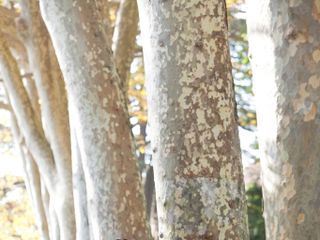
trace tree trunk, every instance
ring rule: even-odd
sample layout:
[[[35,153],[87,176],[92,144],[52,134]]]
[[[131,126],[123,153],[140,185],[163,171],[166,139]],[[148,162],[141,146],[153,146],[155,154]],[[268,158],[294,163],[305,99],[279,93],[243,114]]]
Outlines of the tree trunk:
[[[81,157],[79,146],[76,135],[76,131],[73,126],[71,130],[72,153],[73,151],[72,158],[73,185],[74,201],[76,224],[77,234],[76,232],[77,240],[85,240],[90,239],[90,229],[88,217],[87,194],[86,186]]]
[[[130,68],[134,55],[135,51],[137,31],[138,31],[138,13],[137,4],[136,0],[121,0],[117,15],[113,37],[113,48],[116,67],[121,81],[121,87],[127,97]]]
[[[255,90],[257,98],[257,107],[259,138],[259,144],[261,152],[261,161],[264,204],[264,214],[267,239],[320,239],[320,232],[318,228],[320,221],[320,166],[319,162],[320,150],[319,146],[320,138],[320,29],[320,0],[291,1],[263,0],[248,0],[248,26],[250,51],[252,55],[252,62]]]
[[[45,214],[44,206],[41,197],[41,184],[40,175],[38,169],[34,160],[31,154],[28,150],[25,144],[24,139],[20,132],[14,113],[11,113],[11,128],[15,142],[16,148],[20,154],[23,169],[24,173],[24,183],[25,181],[27,191],[28,191],[32,207],[35,217],[36,225],[37,225],[40,237],[43,240],[49,240],[49,234],[47,220]]]
[[[28,55],[30,68],[33,73],[37,89],[41,103],[41,113],[42,123],[46,137],[51,147],[57,172],[57,182],[55,182],[55,192],[53,198],[58,192],[59,198],[55,203],[55,209],[59,222],[62,239],[75,239],[75,224],[74,209],[72,187],[71,152],[70,136],[66,94],[63,77],[53,49],[50,37],[40,14],[39,1],[35,0],[20,0],[21,14],[18,23],[23,24],[24,28],[20,27],[20,34],[24,40]]]
[[[247,220],[243,178],[235,109],[234,94],[228,45],[228,39],[225,2],[221,0],[200,0],[185,2],[168,0],[163,1],[138,0],[142,31],[148,94],[149,114],[151,133],[159,225],[159,238],[164,239],[248,239]]]
[[[42,14],[51,36],[66,83],[72,119],[76,132],[76,136],[80,151],[80,157],[85,179],[87,197],[89,225],[92,229],[94,239],[149,239],[149,232],[146,225],[144,203],[137,163],[131,149],[130,130],[127,111],[124,102],[124,98],[119,86],[120,82],[112,58],[112,52],[102,28],[102,24],[94,0],[81,0],[76,2],[69,0],[49,1],[41,0]]]
[[[55,173],[54,160],[52,152],[49,144],[46,140],[42,126],[39,119],[35,118],[35,111],[32,107],[31,101],[23,84],[19,71],[18,64],[12,55],[4,38],[0,32],[0,69],[8,95],[13,111],[15,115],[21,132],[26,142],[27,147],[32,153],[36,160],[40,173],[43,174],[44,179],[49,191],[53,191],[53,177]]]

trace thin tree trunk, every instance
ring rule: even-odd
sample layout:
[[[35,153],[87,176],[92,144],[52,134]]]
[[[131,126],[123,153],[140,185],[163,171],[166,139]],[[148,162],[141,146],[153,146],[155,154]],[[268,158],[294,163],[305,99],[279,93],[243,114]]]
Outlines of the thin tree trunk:
[[[41,188],[40,175],[37,167],[30,153],[25,145],[23,137],[20,133],[18,125],[15,116],[11,112],[11,127],[13,134],[15,140],[16,148],[20,154],[21,159],[24,172],[24,179],[30,198],[31,203],[33,210],[40,237],[43,240],[49,240],[49,234],[47,220],[45,214],[43,203],[41,197]]]
[[[61,233],[60,228],[58,218],[56,213],[54,199],[50,197],[52,196],[49,193],[48,198],[49,215],[50,231],[50,239],[53,240],[60,240],[61,238],[60,231]]]
[[[248,31],[250,51],[252,55],[252,62],[255,92],[257,97],[257,109],[259,136],[259,145],[261,152],[261,163],[264,204],[264,213],[267,239],[297,239],[301,240],[314,239],[320,239],[320,232],[318,228],[320,221],[320,166],[319,162],[320,150],[319,146],[320,138],[320,2],[316,0],[295,1],[265,0],[258,1],[248,0]]]
[[[20,0],[21,14],[19,21],[25,25],[24,31],[20,31],[20,34],[23,38],[27,49],[30,67],[33,73],[41,104],[41,113],[42,121],[46,137],[52,150],[55,162],[55,166],[57,170],[57,180],[59,180],[55,185],[55,195],[58,191],[59,199],[56,203],[56,211],[59,222],[62,239],[75,239],[75,222],[73,200],[72,181],[71,158],[71,150],[69,124],[68,117],[66,93],[62,74],[56,58],[52,44],[48,33],[40,14],[39,1],[35,0]]]
[[[227,40],[228,36],[227,29],[225,0],[200,0],[184,2],[178,1],[158,1],[138,0],[142,34],[146,76],[147,80],[149,118],[151,127],[151,133],[159,226],[159,238],[164,239],[248,239],[246,208],[239,142],[237,127],[230,58]]]
[[[41,186],[41,197],[44,208],[45,215],[47,220],[49,233],[50,239],[51,240],[57,239],[53,237],[52,234],[54,232],[53,227],[56,224],[52,224],[49,211],[49,194],[47,189],[45,185],[43,180],[42,179],[40,175],[41,181],[40,180]]]
[[[116,67],[121,81],[121,87],[127,97],[128,86],[128,82],[131,64],[134,56],[136,43],[136,38],[138,30],[138,13],[137,4],[136,0],[121,0],[117,15],[113,37],[113,48]]]
[[[26,146],[23,146],[25,154],[25,171],[29,180],[29,190],[31,194],[31,199],[34,210],[34,213],[36,220],[41,240],[49,240],[49,233],[47,221],[45,214],[44,208],[41,195],[41,187],[40,176],[37,165],[36,164],[31,154],[27,148]]]
[[[53,188],[53,177],[55,173],[55,168],[54,161],[51,149],[45,137],[41,123],[36,118],[28,95],[22,83],[22,79],[21,79],[18,66],[10,51],[6,42],[0,34],[0,70],[2,74],[6,89],[7,89],[11,105],[21,131],[25,139],[27,147],[31,150],[33,155],[37,161],[37,165],[45,180],[47,187],[52,190]]]
[[[71,117],[75,125],[86,184],[89,219],[89,223],[92,230],[94,239],[115,239],[119,238],[136,239],[149,239],[149,233],[146,223],[144,204],[139,174],[137,164],[133,155],[130,142],[130,131],[125,104],[119,85],[119,81],[112,59],[112,54],[110,46],[106,46],[107,40],[103,31],[99,15],[93,0],[86,1],[82,0],[75,2],[71,1],[49,1],[41,0],[42,14],[49,30],[66,83],[71,108],[75,110]]]
[[[15,114],[20,128],[26,142],[27,147],[31,152],[38,166],[42,178],[48,191],[50,200],[49,207],[49,214],[52,219],[49,224],[58,220],[59,222],[49,230],[54,229],[55,232],[60,231],[58,235],[53,233],[57,238],[74,240],[75,230],[75,220],[73,212],[72,187],[72,180],[67,178],[65,180],[62,173],[67,170],[56,166],[63,163],[62,159],[56,162],[54,156],[51,146],[48,141],[41,123],[36,117],[35,111],[32,107],[32,103],[22,82],[17,63],[10,52],[7,44],[4,39],[0,37],[0,69],[4,77],[4,81]]]
[[[90,240],[90,231],[88,215],[87,193],[86,188],[86,184],[85,179],[79,146],[76,135],[76,131],[73,126],[71,130],[72,154],[72,160],[73,182],[74,203],[75,211],[75,215],[77,234],[76,232],[77,240]],[[71,113],[74,111],[70,111]]]
[[[34,80],[32,77],[28,77],[30,78],[26,78],[24,84],[25,88],[30,99],[34,114],[34,118],[37,119],[35,120],[41,122],[41,114],[39,100],[38,94]]]

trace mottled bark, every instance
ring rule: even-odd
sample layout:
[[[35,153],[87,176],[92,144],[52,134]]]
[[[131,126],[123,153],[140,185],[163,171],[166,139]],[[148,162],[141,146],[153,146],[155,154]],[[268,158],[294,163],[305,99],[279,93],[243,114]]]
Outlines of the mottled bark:
[[[159,238],[164,239],[248,239],[247,223],[244,187],[237,127],[229,51],[227,41],[227,28],[225,2],[221,0],[194,0],[186,2],[176,1],[156,1],[142,0],[138,1],[143,39],[143,45],[148,94],[149,116],[151,127],[151,133],[159,225]]]
[[[95,0],[95,1],[99,15],[102,26],[103,29],[106,34],[105,38],[106,36],[107,42],[104,44],[111,43],[112,39],[112,30],[110,27],[111,22],[110,17],[109,1],[103,0]]]
[[[51,1],[41,0],[42,14],[49,30],[66,83],[70,105],[73,110],[72,117],[75,128],[85,178],[87,195],[89,224],[92,229],[94,239],[149,239],[148,229],[146,225],[143,198],[137,164],[133,155],[130,142],[130,131],[124,99],[120,90],[118,77],[112,59],[112,53],[107,41],[97,9],[93,0],[85,1]]]
[[[320,150],[319,146],[320,138],[320,23],[320,0],[292,0],[288,1],[272,0],[248,0],[248,27],[250,51],[252,56],[252,62],[255,92],[257,97],[257,107],[259,138],[259,146],[261,150],[261,161],[264,202],[264,214],[267,239],[302,239],[320,239],[320,232],[318,228],[320,221],[320,166],[319,162]]]
[[[130,67],[134,56],[136,43],[136,39],[138,28],[138,13],[137,4],[136,0],[121,0],[117,15],[113,37],[113,44],[112,48],[114,52],[115,63],[121,82],[121,87],[125,93],[125,97],[127,95],[128,87],[128,80],[130,71]]]

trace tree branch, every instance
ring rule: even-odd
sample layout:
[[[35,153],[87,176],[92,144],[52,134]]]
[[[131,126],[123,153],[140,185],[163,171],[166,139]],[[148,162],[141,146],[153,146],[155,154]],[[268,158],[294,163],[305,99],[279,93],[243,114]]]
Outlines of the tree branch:
[[[113,48],[115,61],[118,73],[120,77],[122,89],[125,91],[125,96],[127,96],[128,84],[128,76],[130,69],[131,64],[135,53],[136,37],[138,29],[138,12],[137,5],[136,1],[132,0],[121,0],[119,9],[117,15],[116,23],[113,38]]]
[[[46,28],[40,13],[39,4],[38,0],[20,0],[21,14],[20,18],[28,27],[23,36],[27,40],[25,45],[28,51],[30,69],[33,74],[33,78],[35,83],[35,87],[30,85],[26,88],[35,94],[30,95],[31,102],[33,103],[34,109],[37,109],[34,96],[37,95],[41,101],[41,117],[46,125],[44,131],[53,153],[56,168],[58,173],[66,173],[70,176],[63,175],[63,179],[71,178],[71,150],[67,104],[67,100],[64,81],[51,41],[49,34]],[[27,73],[24,77],[31,77]],[[36,101],[38,101],[37,96]]]
[[[21,135],[15,115],[12,112],[11,117],[11,126],[13,134],[17,147],[16,147],[20,154],[23,168],[24,172],[24,179],[26,186],[28,192],[31,200],[32,207],[34,211],[36,222],[42,239],[49,239],[48,235],[48,231],[47,220],[45,216],[44,208],[43,203],[41,197],[41,183],[39,171],[37,166],[34,160]]]

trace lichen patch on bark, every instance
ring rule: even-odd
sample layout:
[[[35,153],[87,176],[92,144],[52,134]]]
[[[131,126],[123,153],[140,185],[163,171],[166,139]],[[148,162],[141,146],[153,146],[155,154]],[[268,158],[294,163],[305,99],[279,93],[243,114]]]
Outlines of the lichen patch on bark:
[[[170,0],[161,2],[144,0],[138,2],[140,12],[145,61],[149,64],[145,66],[147,80],[149,116],[152,133],[151,142],[155,150],[153,155],[159,223],[159,232],[163,239],[247,239],[244,191],[235,113],[234,96],[228,43],[225,2],[221,0],[196,0],[186,1]]]

